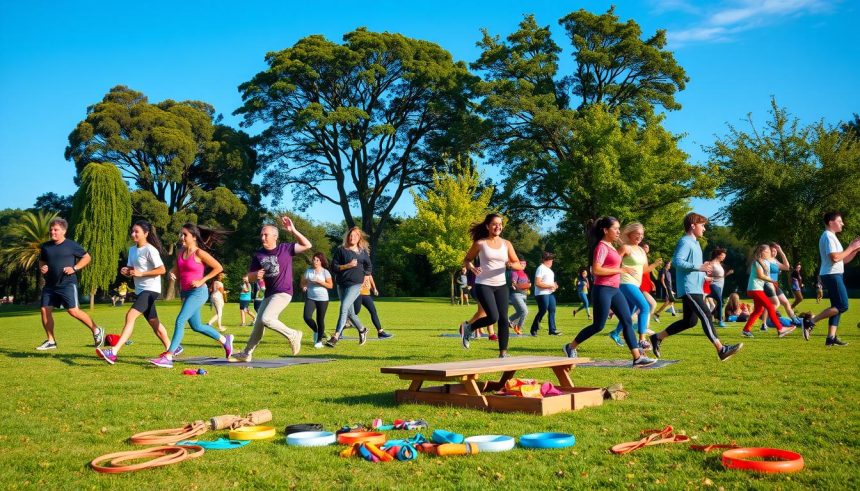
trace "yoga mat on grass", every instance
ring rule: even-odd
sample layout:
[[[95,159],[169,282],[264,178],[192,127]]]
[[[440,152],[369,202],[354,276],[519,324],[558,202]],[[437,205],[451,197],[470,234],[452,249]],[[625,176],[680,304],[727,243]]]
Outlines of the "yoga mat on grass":
[[[590,367],[595,368],[631,368],[632,363],[632,359],[614,360],[602,360],[598,359],[587,363],[581,363],[576,365],[577,368],[583,367],[588,368]],[[637,367],[637,369],[653,369],[662,368],[679,362],[679,360],[669,360],[659,359],[655,364],[643,367]]]
[[[182,363],[194,365],[206,365],[219,366],[263,368],[277,368],[294,365],[321,363],[333,361],[333,359],[315,358],[287,358],[265,359],[254,359],[250,362],[246,363],[232,363],[223,358],[205,357],[195,357],[191,358],[182,358],[174,360]]]
[[[459,338],[461,337],[459,333],[443,333],[439,334],[440,337],[455,338]],[[521,338],[532,337],[527,334],[515,334],[512,332],[510,332],[509,337],[512,338]],[[486,339],[490,336],[483,334],[479,336],[478,335],[477,339]],[[476,339],[475,337],[471,339]]]

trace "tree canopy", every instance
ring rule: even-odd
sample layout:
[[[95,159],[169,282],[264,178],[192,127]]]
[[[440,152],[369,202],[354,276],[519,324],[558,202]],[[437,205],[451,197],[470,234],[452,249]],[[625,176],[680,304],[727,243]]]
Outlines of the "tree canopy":
[[[407,190],[429,184],[434,170],[441,162],[440,153],[470,144],[471,134],[480,125],[470,113],[470,92],[475,80],[464,63],[454,61],[448,52],[436,44],[392,33],[380,33],[361,28],[344,35],[342,45],[318,35],[305,37],[289,48],[266,54],[268,68],[240,86],[244,103],[236,112],[244,117],[245,127],[259,123],[266,126],[258,138],[261,161],[265,167],[264,183],[278,197],[286,187],[292,192],[293,205],[302,211],[315,202],[327,202],[340,208],[347,226],[356,225],[356,208],[363,228],[369,235],[372,251],[391,218],[391,212]]]
[[[108,163],[92,163],[83,168],[80,177],[80,186],[74,198],[72,222],[74,229],[74,237],[89,253],[92,259],[90,264],[80,272],[82,290],[90,292],[90,302],[92,307],[95,293],[97,289],[107,290],[116,277],[118,260],[127,243],[128,232],[131,224],[132,211],[130,193],[117,167]]]

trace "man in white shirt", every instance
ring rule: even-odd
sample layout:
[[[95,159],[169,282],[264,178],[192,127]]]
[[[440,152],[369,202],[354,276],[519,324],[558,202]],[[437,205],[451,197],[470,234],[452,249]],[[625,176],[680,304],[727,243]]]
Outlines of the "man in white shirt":
[[[844,264],[853,260],[860,249],[860,237],[854,239],[845,250],[835,235],[842,231],[844,225],[841,213],[837,212],[827,212],[824,216],[825,229],[819,240],[819,249],[821,264],[820,275],[821,281],[827,290],[831,306],[814,317],[810,313],[804,314],[803,336],[808,342],[811,331],[817,321],[829,319],[829,327],[825,346],[843,346],[848,345],[836,336],[841,314],[848,310],[848,300],[847,291],[843,280]]]

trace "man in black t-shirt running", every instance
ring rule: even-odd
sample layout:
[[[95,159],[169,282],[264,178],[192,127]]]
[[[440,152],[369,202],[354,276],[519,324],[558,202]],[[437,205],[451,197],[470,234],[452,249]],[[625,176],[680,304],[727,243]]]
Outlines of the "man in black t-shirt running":
[[[43,351],[57,348],[54,331],[53,309],[64,305],[70,315],[88,327],[92,332],[95,347],[100,347],[104,339],[104,331],[94,323],[90,316],[79,308],[76,272],[90,263],[91,257],[81,245],[65,237],[68,225],[63,218],[56,218],[50,222],[49,232],[51,240],[42,244],[39,260],[40,271],[44,276],[45,283],[41,297],[41,320],[48,339],[35,349]]]

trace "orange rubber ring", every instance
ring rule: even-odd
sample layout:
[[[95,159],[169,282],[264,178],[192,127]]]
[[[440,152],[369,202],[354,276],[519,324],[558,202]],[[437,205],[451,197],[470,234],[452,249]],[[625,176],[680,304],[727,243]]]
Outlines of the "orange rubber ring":
[[[383,433],[375,432],[349,432],[340,434],[337,438],[339,444],[351,445],[357,443],[371,443],[375,445],[380,445],[386,442],[386,437]]]
[[[725,451],[722,455],[722,465],[728,469],[748,470],[767,473],[784,473],[800,471],[804,466],[804,459],[800,454],[786,450],[770,448],[738,448]],[[774,458],[782,460],[773,461],[747,460],[750,458]]]

